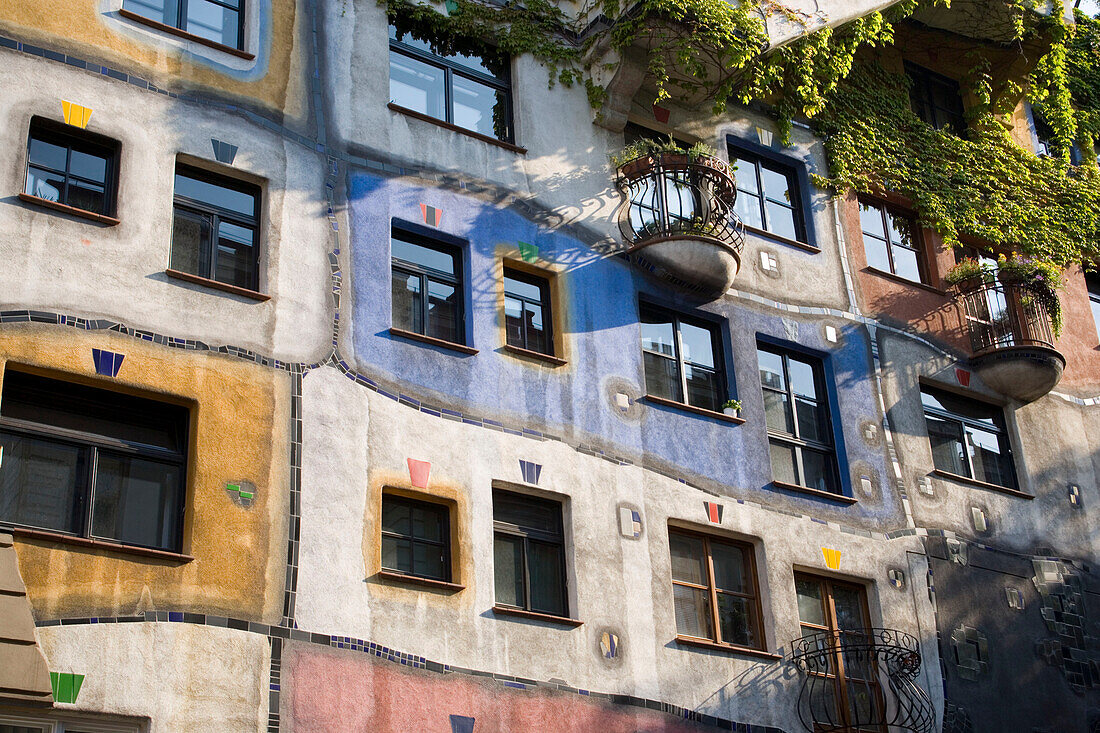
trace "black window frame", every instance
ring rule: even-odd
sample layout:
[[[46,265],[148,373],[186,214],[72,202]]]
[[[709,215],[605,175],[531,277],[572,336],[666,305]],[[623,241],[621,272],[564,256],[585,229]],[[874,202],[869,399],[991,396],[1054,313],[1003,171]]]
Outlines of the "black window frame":
[[[921,407],[925,418],[926,435],[931,432],[928,427],[928,419],[930,415],[939,420],[956,424],[962,445],[967,446],[967,427],[977,429],[985,433],[991,433],[997,436],[1000,453],[1007,461],[1008,474],[1011,479],[1010,485],[996,483],[975,476],[973,460],[968,449],[963,451],[964,466],[966,473],[960,474],[953,470],[936,465],[936,455],[933,450],[933,464],[938,472],[961,477],[984,484],[1016,491],[1020,490],[1014,455],[1003,408],[997,405],[930,385],[922,383],[919,388],[922,395]],[[967,402],[971,406],[985,410],[992,425],[981,420],[924,404],[923,394],[935,397],[942,395],[949,399]],[[932,436],[928,435],[930,449]]]
[[[169,22],[151,17],[131,7],[126,7],[126,0],[123,0],[123,9],[129,13],[133,13],[156,23],[168,26],[188,35],[200,39],[205,42],[214,43],[223,47],[227,46],[240,51],[244,51],[244,44],[247,0],[239,0],[239,8],[233,8],[221,0],[200,0],[237,13],[238,17],[236,43],[231,46],[220,41],[214,41],[187,29],[187,6],[190,0],[177,0],[178,4],[175,22]]]
[[[200,272],[195,273],[175,267],[170,255],[170,267],[209,280],[234,287],[239,287],[259,293],[261,232],[260,223],[263,200],[263,190],[258,184],[218,173],[177,160],[173,177],[173,221],[177,209],[182,209],[192,215],[207,219],[210,227],[210,239],[199,253],[198,259]],[[243,286],[217,279],[218,225],[222,221],[253,230],[254,235],[252,249],[251,276],[249,284]],[[175,190],[175,177],[182,175],[188,178],[254,197],[254,215],[250,218],[229,209],[186,197]],[[173,243],[171,253],[175,252]]]
[[[699,409],[720,412],[723,403],[729,399],[728,385],[721,324],[701,318],[689,316],[642,299],[639,303],[639,327],[648,313],[671,319],[673,324],[675,354],[671,356],[644,348],[639,333],[639,345],[643,353],[643,382],[646,386],[646,394],[650,397],[656,397]],[[663,398],[650,391],[644,363],[644,357],[646,353],[676,362],[682,399]],[[680,326],[681,322],[708,331],[711,337],[711,346],[715,368],[684,361]],[[685,364],[693,368],[714,373],[716,380],[717,405],[713,409],[692,404],[688,399],[689,395]]]
[[[43,117],[33,115],[29,125],[26,152],[26,165],[24,171],[23,191],[26,195],[41,199],[36,193],[26,190],[31,168],[39,168],[63,177],[65,182],[57,203],[74,209],[112,218],[116,216],[119,173],[120,145],[118,141]],[[104,186],[104,203],[102,212],[73,205],[68,199],[69,178]],[[66,148],[66,168],[63,172],[31,161],[31,150],[34,139]],[[105,175],[102,183],[70,173],[73,150],[105,159]]]
[[[866,197],[859,197],[858,206],[874,208],[879,212],[886,240],[876,234],[865,231],[862,225],[862,210],[860,230],[866,254],[868,237],[885,243],[890,269],[885,272],[899,278],[920,284],[930,284],[930,276],[921,229],[915,215],[898,206]],[[918,268],[918,280],[913,280],[898,272],[894,260],[894,247],[910,250],[915,254]],[[896,219],[904,219],[910,227],[910,235],[913,247],[893,240],[893,230],[887,215]],[[868,262],[868,267],[879,272],[883,272],[880,268],[875,267]]]
[[[785,242],[792,241],[817,249],[811,238],[809,219],[811,215],[807,208],[808,181],[803,168],[791,162],[778,160],[776,156],[765,154],[764,149],[740,140],[728,143],[728,154],[732,166],[739,162],[752,165],[751,174],[756,182],[758,194],[746,191],[738,184],[737,195],[758,199],[762,228],[743,222],[747,229],[780,239]],[[767,205],[769,200],[791,210],[796,235],[793,240],[769,228]],[[786,178],[788,191],[792,196],[790,203],[768,197],[765,191],[761,167]],[[738,166],[734,173],[735,181],[750,173]]]
[[[928,124],[939,130],[946,129],[960,137],[966,138],[968,128],[960,84],[955,80],[909,61],[904,61],[904,73],[909,82],[910,107],[915,115]],[[935,104],[936,95],[932,91],[934,86],[938,86],[947,91],[958,104],[957,109],[946,109]]]
[[[1100,274],[1090,272],[1085,274],[1086,289],[1094,324],[1098,339],[1100,341]]]
[[[778,443],[785,447],[794,449],[796,477],[795,487],[844,497],[844,483],[839,468],[839,446],[832,416],[830,384],[826,381],[826,371],[823,359],[762,340],[757,340],[757,359],[758,379],[762,393],[769,391],[786,396],[794,433],[776,430],[765,422],[769,444]],[[828,443],[804,439],[796,408],[797,400],[790,374],[790,363],[792,359],[810,367],[813,374],[817,407],[820,418],[819,428],[822,433],[832,440]],[[834,488],[822,490],[806,485],[803,451],[809,451],[827,456],[826,463],[829,470],[828,479]],[[762,351],[782,358],[786,390],[781,390],[765,385],[759,375],[759,354]],[[774,483],[786,486],[786,482],[775,480],[769,448],[769,464],[772,468]]]
[[[526,316],[523,319],[523,344],[512,343],[507,326],[507,313],[505,309],[505,343],[510,346],[550,356],[555,356],[554,330],[550,279],[524,270],[518,269],[505,262],[502,273],[505,299],[510,298],[520,301],[524,306],[529,304],[538,305],[542,310],[546,347],[546,351],[530,347]],[[508,279],[511,279],[537,287],[540,294],[540,300],[536,301],[523,295],[508,291]]]
[[[391,18],[389,24],[389,52],[405,56],[442,70],[444,74],[444,100],[445,114],[442,119],[424,112],[416,112],[478,135],[485,134],[457,124],[454,120],[454,104],[453,81],[455,75],[492,88],[502,94],[505,106],[504,134],[500,136],[495,129],[491,136],[502,142],[515,145],[515,135],[513,89],[511,74],[511,59],[507,54],[474,42],[469,42],[466,48],[454,49],[455,53],[484,59],[493,53],[497,54],[503,72],[500,77],[478,71],[435,52],[429,52],[406,43],[400,40],[407,34],[432,46],[436,46],[432,39],[420,38],[400,21]],[[391,104],[398,106],[391,98]]]
[[[466,285],[464,256],[465,246],[425,231],[421,228],[394,221],[391,227],[391,246],[390,269],[391,291],[391,324],[393,323],[392,280],[394,270],[420,278],[420,303],[421,331],[396,327],[424,337],[468,347],[466,328]],[[455,333],[460,340],[452,341],[432,336],[428,333],[429,299],[428,281],[433,280],[455,288]],[[399,258],[392,253],[392,239],[397,239],[445,254],[451,257],[454,263],[454,275]]]
[[[125,546],[175,553],[182,553],[183,533],[188,491],[189,444],[192,418],[190,409],[181,404],[130,395],[107,389],[9,368],[4,375],[3,392],[7,393],[13,383],[29,380],[31,392],[50,390],[87,395],[95,393],[95,399],[104,400],[115,399],[132,407],[142,403],[165,413],[176,412],[177,423],[174,428],[180,447],[178,451],[102,435],[89,430],[79,430],[0,414],[0,433],[76,448],[82,452],[79,472],[73,492],[72,524],[76,525],[76,530],[42,527],[16,522],[0,517],[0,526],[16,526]],[[102,454],[136,458],[169,466],[178,470],[179,481],[177,501],[175,506],[176,522],[169,528],[174,539],[170,546],[143,545],[108,537],[99,537],[93,533],[93,514],[96,503],[95,490],[99,459]]]
[[[438,547],[441,554],[441,563],[443,570],[443,577],[436,577],[423,573],[415,572],[411,566],[407,569],[387,567],[384,563],[384,552],[379,566],[384,570],[407,576],[448,583],[452,582],[453,569],[451,555],[451,532],[450,521],[451,509],[447,504],[383,491],[381,502],[380,538],[391,537],[398,540],[407,540],[412,546],[423,545]],[[414,536],[411,532],[407,535],[385,530],[385,516],[387,504],[392,505],[399,504],[414,509],[432,512],[441,518],[442,538],[439,542]]]
[[[563,502],[499,488],[493,488],[493,517],[494,545],[498,535],[521,539],[523,544],[523,579],[524,602],[522,606],[507,604],[495,598],[495,606],[570,619],[570,606],[564,525],[564,509]],[[553,545],[559,547],[561,582],[561,586],[557,589],[560,594],[562,613],[532,608],[531,595],[530,545],[533,541],[548,545]],[[498,497],[511,501],[518,501],[539,505],[553,509],[557,522],[557,532],[550,532],[500,519]],[[498,569],[494,567],[494,582]]]

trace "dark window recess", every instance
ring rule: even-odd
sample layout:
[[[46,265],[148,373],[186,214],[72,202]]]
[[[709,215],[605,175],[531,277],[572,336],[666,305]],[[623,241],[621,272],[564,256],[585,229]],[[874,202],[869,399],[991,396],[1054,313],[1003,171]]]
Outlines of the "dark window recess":
[[[497,604],[566,618],[569,614],[566,586],[566,575],[561,503],[500,490],[493,490],[495,599]]]
[[[759,593],[752,545],[681,531],[669,530],[669,536],[676,629],[679,635],[756,649],[764,650],[764,639],[760,623]]]
[[[820,360],[758,343],[758,365],[764,401],[773,479],[779,482],[840,494],[831,423],[828,408],[828,396]]]
[[[504,267],[505,313],[506,341],[509,345],[553,356],[552,314],[549,293],[549,283],[545,278]]]
[[[959,84],[955,81],[912,63],[906,62],[903,67],[910,83],[910,99],[912,111],[925,122],[938,129],[947,129],[960,136],[965,136],[967,128]]]
[[[113,216],[118,176],[118,143],[40,118],[32,118],[28,146],[28,161],[24,192],[32,196],[105,216]]]
[[[1090,305],[1095,327],[1097,332],[1098,339],[1100,339],[1100,276],[1092,273],[1086,274],[1086,282]]]
[[[938,470],[1013,489],[1018,488],[1002,410],[996,406],[922,386],[921,395],[934,465]]]
[[[444,44],[417,37],[409,28],[390,26],[390,95],[392,103],[478,133],[510,143],[514,142],[512,119],[510,61],[508,56],[490,47],[450,39]]]
[[[735,210],[745,225],[776,234],[787,239],[803,242],[808,241],[801,206],[797,175],[793,169],[737,149],[730,146],[730,165],[735,168],[737,195]]]
[[[871,267],[916,282],[925,282],[923,259],[921,255],[919,231],[914,219],[884,205],[860,200],[860,220],[867,263]]]
[[[5,373],[0,401],[0,522],[168,551],[180,551],[186,471],[186,448],[189,418],[187,408],[10,370]]]
[[[178,163],[175,176],[174,212],[171,265],[174,269],[250,290],[258,290],[258,263],[260,190],[257,186]]]
[[[718,327],[706,322],[686,319],[674,313],[641,303],[641,342],[647,394],[718,412],[726,399]]]
[[[381,561],[383,569],[419,577],[449,582],[451,578],[449,512],[447,506],[383,493],[382,502]]]
[[[463,327],[463,296],[461,254],[458,248],[394,229],[391,239],[392,267],[392,327],[458,344],[465,344],[465,331]]]
[[[123,9],[216,43],[243,50],[243,19],[244,0],[124,0]]]

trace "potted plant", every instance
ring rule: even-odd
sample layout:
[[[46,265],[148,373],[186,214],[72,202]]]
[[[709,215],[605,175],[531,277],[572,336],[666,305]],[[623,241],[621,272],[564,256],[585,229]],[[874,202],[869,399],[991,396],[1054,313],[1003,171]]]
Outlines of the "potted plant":
[[[972,257],[967,257],[959,262],[945,274],[944,280],[950,285],[956,286],[958,290],[964,292],[975,289],[985,283],[993,281],[994,268],[990,265],[985,264]]]
[[[1063,324],[1061,305],[1057,291],[1063,287],[1061,271],[1052,264],[1025,257],[1019,257],[1013,252],[1011,256],[999,255],[996,274],[999,281],[1006,284],[1018,286],[1023,292],[1021,296],[1021,304],[1026,306],[1036,302],[1044,308],[1051,321],[1052,330],[1055,337],[1060,336]]]
[[[716,157],[716,151],[703,143],[696,143],[689,148],[683,147],[670,136],[667,140],[644,138],[634,141],[619,152],[610,156],[611,164],[619,169],[621,174],[626,177],[633,177],[651,167],[659,159],[670,165],[685,165],[702,159],[708,166],[724,169],[725,164]]]
[[[722,406],[722,412],[727,415],[735,417],[738,417],[742,406],[742,401],[735,399],[727,399]]]

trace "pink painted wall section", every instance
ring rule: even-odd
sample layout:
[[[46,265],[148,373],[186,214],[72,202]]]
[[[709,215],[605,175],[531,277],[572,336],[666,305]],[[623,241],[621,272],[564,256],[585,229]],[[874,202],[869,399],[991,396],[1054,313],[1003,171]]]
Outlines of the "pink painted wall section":
[[[576,694],[545,689],[519,690],[508,688],[498,681],[461,674],[446,674],[409,668],[390,662],[377,661],[366,654],[284,642],[281,699],[284,728],[295,733],[343,733],[347,731],[451,733],[450,715],[475,717],[474,733],[548,731],[571,733],[699,733],[712,728],[679,720],[667,714],[632,706],[615,705]]]

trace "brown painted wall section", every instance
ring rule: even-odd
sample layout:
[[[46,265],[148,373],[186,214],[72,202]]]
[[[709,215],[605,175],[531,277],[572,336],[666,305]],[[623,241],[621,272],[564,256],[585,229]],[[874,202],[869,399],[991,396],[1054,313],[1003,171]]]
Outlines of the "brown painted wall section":
[[[110,389],[187,402],[191,405],[191,429],[184,522],[183,552],[195,558],[189,561],[145,557],[118,549],[82,547],[60,541],[15,537],[20,568],[37,619],[130,615],[150,610],[191,611],[273,623],[281,616],[285,566],[289,486],[289,375],[226,356],[168,348],[109,333],[90,333],[59,326],[9,325],[0,330],[0,386],[4,370],[13,366]],[[95,375],[92,347],[126,355],[117,379]],[[245,480],[257,486],[254,505],[247,508],[233,503],[225,484]]]

